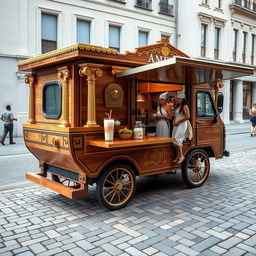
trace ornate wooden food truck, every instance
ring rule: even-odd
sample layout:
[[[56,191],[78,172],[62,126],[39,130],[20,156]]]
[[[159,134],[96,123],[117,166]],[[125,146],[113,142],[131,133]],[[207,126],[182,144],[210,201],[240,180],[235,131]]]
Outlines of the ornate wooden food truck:
[[[19,63],[19,71],[30,71],[25,81],[29,87],[29,121],[23,125],[25,143],[28,148],[39,161],[41,170],[39,174],[27,173],[26,178],[38,184],[70,198],[74,198],[86,195],[88,191],[88,185],[97,184],[97,196],[102,205],[110,209],[116,209],[126,206],[131,199],[135,190],[136,176],[146,176],[181,170],[185,182],[192,187],[200,186],[206,181],[210,170],[210,164],[209,157],[221,158],[229,153],[225,150],[225,127],[219,115],[222,107],[223,98],[218,94],[223,80],[253,74],[253,69],[240,67],[228,64],[190,58],[184,53],[174,47],[166,40],[162,40],[153,45],[137,48],[135,52],[118,53],[116,50],[84,44],[78,44],[38,56]],[[186,96],[191,113],[190,121],[193,129],[193,139],[185,142],[183,148],[185,159],[181,166],[171,163],[175,157],[175,151],[172,144],[173,138],[154,137],[146,136],[140,140],[129,139],[121,140],[118,135],[118,130],[125,127],[132,129],[138,119],[144,123],[147,131],[153,130],[155,125],[153,115],[155,111],[159,94],[167,91],[174,92],[185,88]],[[103,122],[105,115],[111,108],[114,119],[118,119],[113,142],[105,142],[104,137],[104,129]]]

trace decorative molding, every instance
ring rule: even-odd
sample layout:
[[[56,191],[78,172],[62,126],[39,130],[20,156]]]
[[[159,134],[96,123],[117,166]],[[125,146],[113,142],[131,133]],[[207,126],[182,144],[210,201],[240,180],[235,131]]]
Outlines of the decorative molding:
[[[30,64],[34,63],[35,62],[44,60],[49,58],[54,57],[67,53],[79,50],[86,51],[101,53],[103,53],[111,55],[117,55],[118,53],[118,51],[113,49],[87,44],[86,44],[79,43],[74,45],[60,49],[55,50],[48,53],[43,54],[36,57],[19,62],[18,65],[19,66]]]

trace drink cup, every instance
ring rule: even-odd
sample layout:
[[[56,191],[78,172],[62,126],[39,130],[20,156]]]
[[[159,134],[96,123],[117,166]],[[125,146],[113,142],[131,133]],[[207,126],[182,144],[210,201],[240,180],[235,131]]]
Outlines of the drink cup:
[[[104,131],[105,141],[109,142],[112,141],[113,141],[114,133],[114,119],[104,119]]]

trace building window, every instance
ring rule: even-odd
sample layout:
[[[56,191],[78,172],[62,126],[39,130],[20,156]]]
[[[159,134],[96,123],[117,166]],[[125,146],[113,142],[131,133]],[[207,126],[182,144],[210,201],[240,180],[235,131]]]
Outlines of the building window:
[[[53,15],[42,13],[41,18],[41,45],[42,53],[44,53],[57,49],[57,16],[55,15]]]
[[[114,50],[120,51],[120,32],[121,28],[117,26],[114,26],[110,25],[109,28],[109,48],[116,49]]]
[[[255,49],[255,35],[252,35],[252,39],[251,54],[251,65],[255,64],[254,63]]]
[[[244,82],[243,85],[243,119],[249,119],[249,111],[252,105],[252,84],[249,82]]]
[[[206,41],[207,25],[205,24],[201,24],[201,56],[204,57],[206,56]]]
[[[233,61],[236,61],[237,59],[237,49],[238,35],[238,30],[235,29],[233,30],[234,32],[233,36],[234,35],[233,41],[234,39],[233,48]]]
[[[246,59],[246,51],[247,37],[247,32],[243,32],[243,44],[242,59],[243,63],[245,63]]]
[[[135,6],[138,7],[139,7],[151,10],[152,6],[152,1],[150,0],[136,0]]]
[[[215,0],[215,8],[217,8],[221,9],[221,0]]]
[[[161,39],[168,39],[170,43],[170,35],[165,34],[161,34]]]
[[[139,35],[138,46],[140,47],[148,45],[148,32],[140,31],[139,30]]]
[[[208,4],[208,0],[200,0],[201,2],[201,4]]]
[[[159,5],[159,13],[165,14],[167,15],[174,16],[173,5],[171,5],[169,4],[169,0],[160,0]]]
[[[219,53],[220,37],[220,28],[215,27],[215,31],[214,44],[214,57],[215,59],[219,59]]]
[[[90,44],[90,23],[91,25],[90,21],[80,20],[78,18],[77,23],[77,43],[81,43]]]
[[[58,119],[61,115],[61,85],[57,82],[48,82],[50,83],[46,83],[43,88],[43,112],[45,117],[51,119]]]

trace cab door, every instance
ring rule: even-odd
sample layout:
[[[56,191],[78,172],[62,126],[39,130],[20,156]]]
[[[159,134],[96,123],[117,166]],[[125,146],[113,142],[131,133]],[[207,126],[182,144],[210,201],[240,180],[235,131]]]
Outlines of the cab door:
[[[217,116],[217,112],[210,91],[200,90],[196,92],[196,128],[197,138],[196,142],[198,147],[206,147],[210,146],[214,152],[216,157],[221,157],[223,154],[223,124],[219,116]]]

